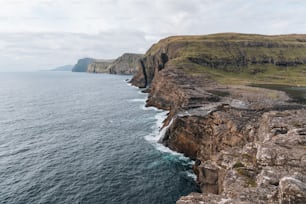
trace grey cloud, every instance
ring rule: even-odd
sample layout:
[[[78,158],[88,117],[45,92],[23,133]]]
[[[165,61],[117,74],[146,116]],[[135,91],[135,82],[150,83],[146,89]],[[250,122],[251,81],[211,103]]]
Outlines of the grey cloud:
[[[114,58],[125,52],[137,52],[143,53],[148,47],[150,43],[146,42],[144,33],[136,32],[132,32],[112,31],[114,32],[100,33],[95,35],[91,34],[61,33],[0,33],[0,56],[1,68],[13,70],[26,70],[49,69],[64,64],[71,64],[75,63],[77,59],[84,57],[105,58],[103,59]]]
[[[26,1],[10,0],[1,0],[5,2],[0,8],[0,67],[11,67],[15,69],[33,69],[33,67],[42,69],[64,64],[74,63],[80,57],[113,58],[125,52],[144,52],[155,42],[170,35],[205,34],[221,32],[237,32],[271,34],[294,33],[305,33],[306,26],[304,22],[305,16],[304,10],[306,3],[298,0],[258,0],[254,1],[238,0],[85,0],[30,0]]]

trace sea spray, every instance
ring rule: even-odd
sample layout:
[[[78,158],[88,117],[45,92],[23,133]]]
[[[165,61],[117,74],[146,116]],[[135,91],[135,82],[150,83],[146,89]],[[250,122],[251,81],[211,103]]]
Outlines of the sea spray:
[[[161,152],[165,154],[162,158],[169,160],[178,160],[182,161],[188,165],[190,166],[194,165],[194,161],[190,160],[189,158],[185,156],[181,153],[176,152],[163,145],[161,142],[165,135],[168,128],[172,125],[173,121],[173,119],[171,119],[171,120],[167,126],[164,126],[164,122],[166,119],[169,113],[169,111],[162,110],[152,106],[147,107],[145,102],[146,102],[148,94],[138,90],[138,94],[143,95],[141,96],[146,96],[146,98],[139,98],[128,100],[131,102],[137,102],[142,103],[140,107],[142,110],[149,111],[154,111],[156,112],[155,117],[154,116],[156,123],[151,127],[152,131],[153,132],[145,136],[145,139],[156,149]],[[186,173],[188,177],[190,177],[195,180],[196,176],[190,168]],[[158,165],[159,161],[152,163],[152,166]]]
[[[144,98],[141,99],[140,97],[139,99],[137,98],[135,99],[131,99],[128,101],[133,102],[141,102],[143,103],[147,100]]]
[[[0,75],[1,82],[0,96],[8,101],[0,104],[0,147],[0,200],[10,204],[27,203],[150,203],[175,203],[181,196],[185,196],[192,192],[198,191],[196,184],[186,173],[191,167],[188,163],[171,154],[160,152],[143,137],[153,132],[152,126],[156,124],[156,112],[151,110],[145,111],[138,107],[143,104],[148,95],[138,94],[139,89],[130,88],[122,82],[125,76],[108,75],[78,74],[63,72],[41,72],[35,73]],[[134,101],[131,99],[144,99]]]
[[[147,107],[143,106],[144,111],[145,110],[153,110],[157,112],[155,116],[156,123],[152,126],[152,133],[148,135],[145,136],[145,139],[153,146],[159,151],[165,153],[164,158],[168,160],[178,160],[182,161],[188,165],[190,166],[194,165],[194,161],[180,153],[174,151],[165,146],[161,143],[162,137],[163,139],[166,133],[166,132],[173,122],[173,118],[171,120],[167,126],[163,126],[164,122],[168,115],[169,111],[166,111],[158,109],[154,107]],[[186,173],[188,177],[190,177],[195,180],[196,179],[196,175],[194,173],[191,168],[184,173]]]

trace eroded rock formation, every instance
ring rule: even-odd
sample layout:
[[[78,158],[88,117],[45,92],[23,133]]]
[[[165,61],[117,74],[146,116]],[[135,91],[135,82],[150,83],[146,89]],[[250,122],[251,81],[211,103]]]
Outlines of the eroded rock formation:
[[[306,203],[306,122],[306,111],[303,105],[288,103],[288,96],[282,92],[242,86],[223,85],[215,80],[225,71],[231,75],[245,70],[251,76],[263,77],[260,73],[270,69],[277,70],[284,66],[289,69],[304,63],[306,47],[304,43],[305,36],[298,35],[288,36],[258,36],[226,34],[217,35],[192,37],[184,36],[165,39],[152,46],[143,59],[139,63],[139,69],[130,83],[140,87],[147,87],[149,91],[147,106],[154,106],[170,111],[169,116],[165,121],[165,125],[170,124],[161,142],[170,148],[186,155],[195,161],[194,170],[202,193],[193,193],[180,199],[177,204],[196,203],[286,203]],[[292,49],[299,50],[298,55],[285,55]],[[275,55],[275,51],[281,49],[281,55]],[[252,66],[256,64],[267,65],[262,67]],[[298,59],[292,63],[292,58]],[[256,48],[262,52],[255,52]],[[214,72],[221,69],[223,72]]]

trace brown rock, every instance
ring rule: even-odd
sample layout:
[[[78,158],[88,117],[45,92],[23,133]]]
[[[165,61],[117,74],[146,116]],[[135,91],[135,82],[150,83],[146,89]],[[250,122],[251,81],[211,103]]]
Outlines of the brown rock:
[[[165,125],[171,124],[161,142],[171,149],[182,153],[196,161],[194,168],[202,194],[193,193],[178,200],[177,204],[188,203],[291,203],[306,203],[305,196],[305,178],[306,155],[305,151],[306,139],[306,113],[305,106],[286,103],[288,96],[280,92],[242,86],[229,86],[220,85],[198,67],[237,73],[250,65],[265,64],[276,67],[291,66],[306,62],[305,57],[300,55],[296,61],[286,58],[280,58],[273,56],[272,48],[280,48],[284,49],[293,48],[306,49],[305,44],[292,43],[306,38],[301,35],[299,40],[293,36],[285,36],[292,40],[285,44],[277,40],[277,36],[268,36],[262,41],[258,40],[259,36],[251,36],[236,34],[221,34],[219,35],[190,37],[182,36],[165,39],[152,46],[139,63],[138,71],[131,81],[134,85],[141,87],[151,87],[147,103],[148,106],[154,106],[170,111],[166,120]],[[265,52],[250,56],[252,50],[259,48]],[[203,52],[192,52],[195,45],[199,46]],[[255,68],[251,72],[255,74],[266,70]],[[211,49],[219,52],[218,57],[210,54]],[[301,176],[291,179],[296,172]]]
[[[293,175],[295,176],[288,176],[284,177],[280,180],[279,191],[279,203],[282,204],[291,204],[289,203],[301,204],[305,203],[306,199],[306,177],[304,176],[300,176],[301,177],[302,177],[300,181],[299,176]]]

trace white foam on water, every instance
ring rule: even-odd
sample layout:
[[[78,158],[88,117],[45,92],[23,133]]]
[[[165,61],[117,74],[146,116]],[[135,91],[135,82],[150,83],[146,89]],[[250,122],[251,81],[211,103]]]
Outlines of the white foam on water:
[[[145,139],[153,145],[157,150],[161,152],[170,154],[176,157],[180,160],[187,162],[189,165],[193,165],[194,161],[190,160],[189,158],[185,156],[181,153],[176,152],[170,149],[159,142],[165,135],[166,132],[173,122],[173,118],[167,126],[163,127],[165,119],[166,119],[169,112],[170,111],[166,111],[150,106],[152,107],[147,107],[146,108],[145,103],[147,99],[133,99],[130,101],[137,102],[143,102],[143,104],[140,108],[143,110],[149,110],[157,112],[155,116],[156,122],[152,127],[152,131],[153,130],[151,134],[145,136]],[[196,179],[196,175],[192,172],[190,171],[186,171],[187,176],[195,180]],[[142,95],[145,94],[147,95],[147,93],[142,93],[144,92],[140,91],[137,93]],[[130,84],[129,84],[129,86],[136,87]]]
[[[130,99],[127,101],[132,102],[138,102],[145,103],[147,99],[145,98],[139,98],[135,99]]]
[[[143,110],[152,110],[157,112],[161,112],[161,110],[155,107],[149,106],[151,107],[146,107],[145,104],[141,105],[140,109],[141,108]]]
[[[146,140],[151,143],[151,145],[155,147],[158,151],[169,154],[185,162],[189,165],[194,165],[194,161],[190,160],[189,158],[185,156],[181,153],[176,152],[172,150],[160,143],[160,140],[165,136],[166,132],[173,122],[173,118],[167,126],[163,127],[164,121],[166,119],[169,112],[167,111],[162,111],[158,109],[153,109],[156,110],[157,114],[155,115],[156,123],[152,126],[153,132],[145,137]],[[191,171],[186,171],[186,175],[194,180],[196,180],[196,175]]]
[[[192,173],[194,172],[187,171],[186,173],[188,177],[193,178],[191,179],[196,180],[197,178],[196,174]]]
[[[181,160],[187,161],[191,163],[189,164],[193,164],[193,161],[188,158],[181,153],[176,152],[172,150],[160,143],[160,140],[165,136],[166,132],[173,122],[173,119],[171,120],[167,126],[163,127],[164,121],[166,119],[169,112],[167,111],[162,111],[158,109],[154,108],[159,112],[155,115],[156,122],[155,125],[152,126],[153,132],[145,137],[145,139],[151,143],[155,148],[161,152],[168,153],[177,157]]]
[[[148,93],[145,93],[140,90],[139,92],[138,90],[138,94],[143,95],[148,95]],[[135,87],[138,89],[140,88]]]

